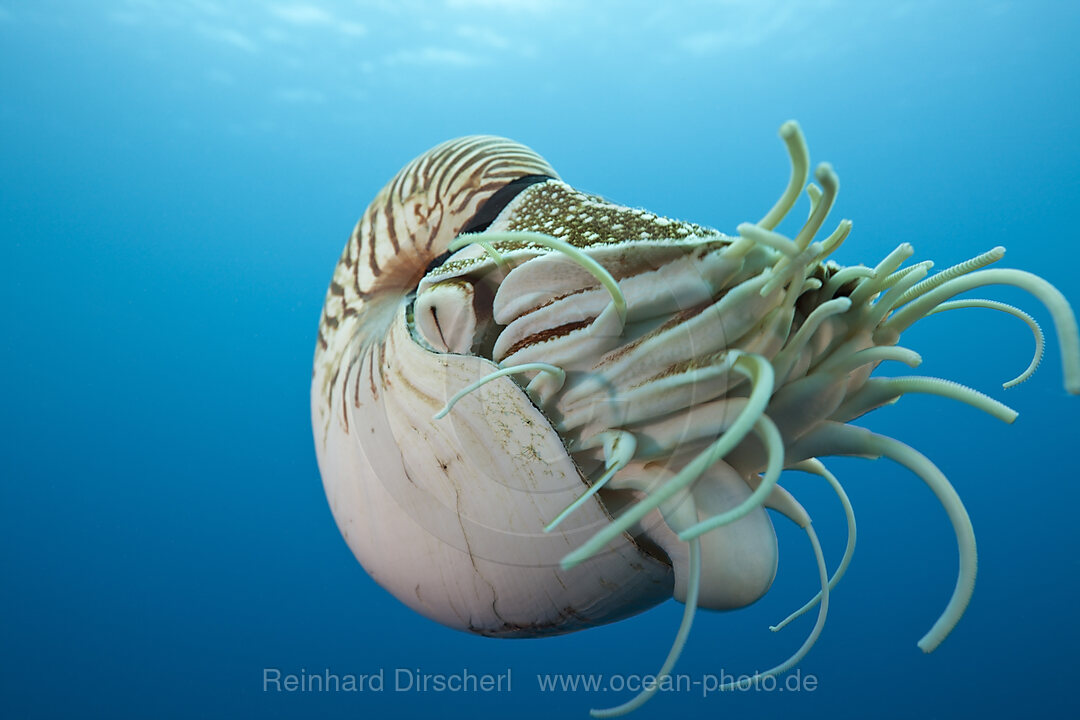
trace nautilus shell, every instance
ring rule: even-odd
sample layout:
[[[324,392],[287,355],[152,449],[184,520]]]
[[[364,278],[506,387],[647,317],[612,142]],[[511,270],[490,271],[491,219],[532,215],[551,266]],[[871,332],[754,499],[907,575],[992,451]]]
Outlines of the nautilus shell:
[[[802,657],[822,630],[830,591],[850,561],[856,524],[842,487],[819,460],[827,455],[889,456],[922,478],[941,501],[955,529],[960,551],[959,577],[951,601],[919,646],[932,651],[957,623],[973,593],[976,540],[966,511],[949,482],[925,456],[897,441],[849,424],[852,420],[909,392],[956,398],[1011,423],[1015,412],[975,390],[934,377],[870,375],[884,361],[919,365],[918,354],[897,344],[905,330],[927,314],[968,306],[1004,310],[1029,324],[1036,336],[1037,357],[1015,384],[1033,372],[1044,342],[1038,326],[1026,312],[992,300],[952,298],[975,288],[1002,283],[1027,289],[1048,308],[1060,339],[1067,391],[1080,394],[1080,345],[1074,316],[1065,298],[1046,281],[1020,270],[983,269],[1003,256],[1001,247],[933,275],[930,261],[904,266],[914,249],[904,243],[874,266],[842,267],[827,259],[852,229],[850,221],[822,231],[839,186],[835,173],[823,163],[808,187],[809,159],[800,129],[791,121],[780,128],[793,165],[786,191],[761,221],[739,225],[736,236],[616,204],[572,188],[534,151],[506,139],[479,135],[444,143],[409,163],[379,192],[355,228],[334,272],[319,327],[312,386],[312,417],[319,464],[332,513],[347,543],[368,573],[402,602],[444,625],[489,636],[530,637],[569,632],[625,618],[673,596],[687,605],[683,623],[661,675],[671,670],[698,606],[722,611],[746,606],[767,592],[777,569],[777,541],[767,507],[805,528],[817,559],[822,591],[793,616],[817,607],[818,622],[797,654],[759,676],[784,671]],[[807,513],[777,482],[785,468],[819,474],[837,491],[848,515],[850,542],[831,579]],[[809,217],[792,239],[775,231],[805,188],[812,202]],[[648,692],[600,715],[622,714],[648,699]]]

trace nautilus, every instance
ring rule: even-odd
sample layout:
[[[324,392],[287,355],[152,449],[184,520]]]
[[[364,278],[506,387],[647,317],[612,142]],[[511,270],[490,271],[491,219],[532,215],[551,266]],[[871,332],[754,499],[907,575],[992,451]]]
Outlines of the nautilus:
[[[319,326],[311,393],[315,449],[330,509],[349,547],[372,578],[412,609],[447,626],[492,637],[534,637],[571,632],[623,619],[673,597],[686,605],[681,625],[657,678],[670,674],[698,608],[733,610],[757,601],[769,588],[777,571],[777,539],[768,509],[804,528],[817,565],[821,591],[786,620],[816,609],[817,622],[794,655],[749,680],[784,672],[804,656],[822,631],[832,590],[848,566],[855,544],[855,517],[843,489],[820,458],[843,455],[893,459],[923,480],[942,504],[960,548],[958,578],[947,607],[918,644],[926,653],[937,647],[960,620],[974,589],[977,550],[972,524],[956,491],[930,459],[898,440],[853,425],[852,421],[909,393],[930,393],[969,404],[1009,423],[1017,416],[1009,407],[969,387],[936,377],[873,374],[883,364],[919,365],[920,354],[899,344],[904,331],[929,314],[964,308],[1000,309],[1026,323],[1035,335],[1036,358],[1011,386],[1033,373],[1045,345],[1041,329],[1026,311],[989,299],[967,297],[968,291],[997,284],[1020,287],[1046,306],[1059,338],[1067,392],[1080,394],[1080,343],[1074,314],[1062,293],[1028,271],[991,267],[1005,252],[1000,247],[936,273],[929,261],[907,264],[914,247],[904,242],[873,266],[842,267],[828,258],[849,235],[850,221],[824,228],[838,191],[837,175],[825,162],[811,173],[801,128],[790,120],[779,129],[791,160],[791,177],[777,202],[756,222],[739,224],[735,235],[614,203],[571,187],[536,152],[502,137],[472,136],[443,143],[411,161],[377,194],[353,231],[332,276]],[[846,513],[849,543],[831,576],[807,511],[777,482],[784,470],[817,474],[835,490]],[[805,191],[809,197],[809,216],[792,238],[776,230]],[[595,716],[620,716],[648,700],[658,683],[618,707],[592,711]]]

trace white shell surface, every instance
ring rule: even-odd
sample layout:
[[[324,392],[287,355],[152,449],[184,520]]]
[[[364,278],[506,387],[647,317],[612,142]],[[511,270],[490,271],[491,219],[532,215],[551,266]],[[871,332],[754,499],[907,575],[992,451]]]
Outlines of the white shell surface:
[[[342,387],[346,411],[333,414],[324,434],[319,433],[321,394],[312,393],[318,458],[330,507],[348,545],[373,579],[415,610],[448,626],[483,634],[503,636],[557,634],[620,619],[672,596],[673,570],[623,536],[597,557],[568,571],[560,569],[559,560],[610,520],[598,501],[588,504],[551,535],[542,528],[585,489],[584,481],[550,424],[512,380],[502,377],[462,399],[444,419],[431,419],[453,393],[496,368],[491,362],[479,357],[435,354],[416,343],[406,325],[404,302],[396,310],[386,342],[354,364]]]

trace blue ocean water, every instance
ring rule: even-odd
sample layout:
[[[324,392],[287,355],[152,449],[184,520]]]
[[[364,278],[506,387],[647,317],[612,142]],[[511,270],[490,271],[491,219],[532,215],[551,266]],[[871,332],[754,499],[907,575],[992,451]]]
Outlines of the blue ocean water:
[[[1072,262],[1080,195],[1080,5],[1070,2],[572,2],[568,0],[333,1],[103,0],[93,3],[5,0],[0,6],[0,348],[4,395],[0,412],[0,715],[15,718],[84,717],[576,717],[629,698],[630,692],[541,691],[537,676],[600,672],[607,679],[657,671],[683,610],[673,601],[622,623],[549,640],[493,640],[445,629],[405,608],[366,576],[342,540],[328,510],[315,462],[309,416],[310,366],[322,298],[342,245],[371,196],[409,159],[444,139],[471,133],[501,134],[531,145],[577,188],[728,231],[768,210],[787,180],[787,160],[775,130],[788,117],[800,120],[815,161],[831,160],[842,181],[835,215],[856,223],[837,260],[873,265],[903,240],[943,268],[1000,244],[1009,251],[1003,264],[1040,273],[1080,308],[1080,279]],[[954,537],[941,507],[918,479],[888,461],[842,460],[829,463],[849,491],[860,525],[855,562],[834,595],[826,631],[805,661],[773,690],[705,694],[703,685],[660,694],[632,717],[953,718],[1077,715],[1077,540],[1079,399],[1064,394],[1057,340],[1045,309],[1025,294],[1005,287],[990,296],[1028,308],[1048,329],[1048,354],[1034,379],[1006,392],[999,387],[1030,359],[1031,335],[1016,319],[979,309],[934,316],[904,337],[926,359],[919,373],[956,378],[1009,403],[1021,413],[1012,427],[942,398],[910,397],[861,421],[918,447],[948,474],[967,504],[979,540],[980,568],[974,601],[954,633],[930,656],[914,647],[949,599],[958,563]],[[777,520],[782,555],[777,582],[764,600],[733,614],[700,613],[677,670],[695,680],[768,668],[796,649],[814,621],[808,616],[778,635],[767,629],[816,591],[815,570],[802,533]],[[784,479],[813,516],[831,565],[842,553],[845,524],[835,499],[813,477]],[[369,675],[363,692],[281,692],[263,682],[269,668],[288,674]],[[503,692],[396,691],[394,681],[429,675],[507,675]]]

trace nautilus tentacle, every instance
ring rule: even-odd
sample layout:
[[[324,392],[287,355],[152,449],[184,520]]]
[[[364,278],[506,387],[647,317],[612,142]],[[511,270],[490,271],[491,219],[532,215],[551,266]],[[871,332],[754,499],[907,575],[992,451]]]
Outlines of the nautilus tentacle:
[[[1035,359],[1008,387],[1030,377],[1043,353],[1044,335],[1028,313],[990,299],[955,297],[974,288],[1005,283],[1026,290],[1046,306],[1059,339],[1067,391],[1080,394],[1080,338],[1072,309],[1058,290],[1034,274],[990,267],[1005,254],[1000,247],[931,275],[932,261],[908,263],[916,249],[905,241],[873,266],[842,267],[828,259],[853,230],[849,220],[825,227],[841,186],[831,165],[819,164],[808,187],[809,157],[799,125],[789,121],[779,131],[791,158],[791,175],[782,195],[758,223],[739,223],[736,236],[606,201],[565,184],[533,151],[499,137],[464,138],[438,147],[409,164],[379,195],[362,218],[335,271],[320,328],[311,395],[317,452],[330,506],[347,542],[371,575],[404,602],[444,624],[488,635],[527,636],[566,632],[619,619],[672,596],[688,605],[660,678],[670,672],[686,640],[696,608],[735,609],[755,601],[769,589],[777,569],[777,542],[768,510],[785,515],[806,530],[818,564],[821,592],[772,629],[778,630],[816,606],[819,614],[807,640],[785,661],[754,678],[783,672],[804,656],[821,633],[833,590],[851,562],[855,544],[855,516],[843,488],[818,458],[834,454],[891,458],[919,476],[938,497],[958,539],[959,573],[952,597],[919,646],[929,653],[955,628],[973,592],[976,566],[975,531],[957,492],[933,462],[903,443],[848,423],[909,393],[929,393],[965,403],[1009,423],[1017,413],[998,401],[954,381],[914,375],[871,377],[881,363],[919,366],[922,356],[899,341],[911,324],[942,310],[989,307],[1027,322],[1036,340]],[[837,493],[847,522],[849,542],[831,579],[809,515],[779,483],[786,468],[820,474]],[[811,210],[791,238],[778,230],[805,187]],[[625,714],[653,696],[648,690],[620,706],[593,713],[601,718]]]

